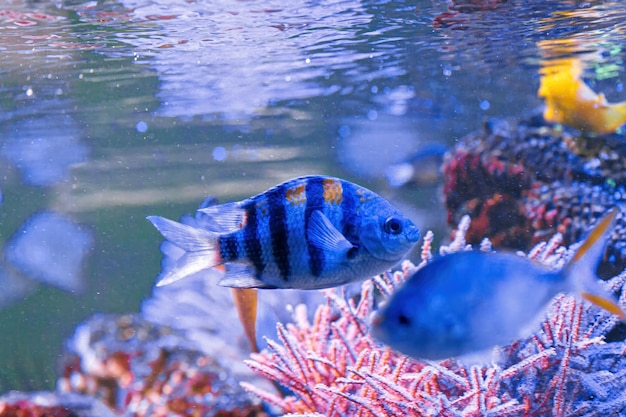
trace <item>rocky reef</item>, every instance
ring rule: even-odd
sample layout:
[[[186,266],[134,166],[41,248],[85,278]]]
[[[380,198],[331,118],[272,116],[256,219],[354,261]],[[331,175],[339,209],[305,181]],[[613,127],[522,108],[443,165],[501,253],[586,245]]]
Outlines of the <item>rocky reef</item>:
[[[444,192],[449,224],[454,225],[465,215],[470,215],[472,222],[466,238],[474,245],[487,236],[495,246],[526,251],[539,242],[544,241],[557,232],[562,234],[564,246],[577,242],[588,228],[611,207],[622,204],[626,199],[626,141],[621,133],[591,136],[582,135],[579,131],[560,125],[548,124],[539,116],[527,120],[499,119],[485,122],[483,130],[466,135],[447,155],[444,162],[445,183]],[[599,272],[603,277],[611,277],[622,271],[626,265],[626,222],[624,216],[620,214]]]
[[[230,367],[232,359],[221,356],[210,356],[197,349],[177,331],[147,321],[138,314],[122,315],[97,315],[80,325],[68,343],[67,352],[62,365],[62,375],[58,382],[58,389],[62,392],[72,392],[95,396],[101,400],[111,409],[129,416],[264,416],[261,405],[239,387],[238,371]]]

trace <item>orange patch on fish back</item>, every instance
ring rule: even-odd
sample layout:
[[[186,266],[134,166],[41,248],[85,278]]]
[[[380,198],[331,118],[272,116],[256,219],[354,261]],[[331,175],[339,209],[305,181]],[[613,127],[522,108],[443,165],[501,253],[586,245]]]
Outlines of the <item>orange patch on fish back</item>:
[[[286,200],[292,205],[297,206],[306,203],[306,192],[304,183],[287,189],[285,195]]]
[[[269,211],[268,210],[268,204],[266,199],[262,199],[256,203],[256,208],[260,214],[264,216],[267,215],[268,215]]]
[[[325,202],[332,204],[340,204],[343,200],[343,189],[340,181],[332,179],[326,179],[322,181],[324,191],[323,192],[323,198]]]

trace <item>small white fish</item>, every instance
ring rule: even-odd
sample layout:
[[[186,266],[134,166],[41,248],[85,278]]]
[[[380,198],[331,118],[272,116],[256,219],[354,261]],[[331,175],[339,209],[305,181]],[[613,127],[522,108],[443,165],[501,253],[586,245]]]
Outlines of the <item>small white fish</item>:
[[[626,315],[612,295],[599,286],[595,273],[595,268],[603,253],[604,246],[612,230],[619,210],[614,209],[600,220],[566,266],[561,270],[556,272],[522,257],[513,254],[470,251],[460,252],[438,257],[414,273],[381,309],[373,320],[372,333],[378,340],[403,353],[419,359],[439,359],[476,353],[497,345],[503,345],[523,336],[551,299],[559,292],[574,291],[581,293],[583,297],[625,320]]]

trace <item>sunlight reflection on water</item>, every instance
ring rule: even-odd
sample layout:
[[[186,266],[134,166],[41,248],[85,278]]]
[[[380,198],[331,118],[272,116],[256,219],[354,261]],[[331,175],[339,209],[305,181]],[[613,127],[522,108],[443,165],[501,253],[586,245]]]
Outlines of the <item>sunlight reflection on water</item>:
[[[298,100],[331,94],[341,90],[341,84],[318,81],[331,79],[337,71],[360,70],[363,61],[376,59],[382,52],[367,49],[359,51],[359,45],[366,46],[369,38],[361,36],[356,43],[357,32],[371,21],[372,16],[365,11],[359,2],[340,1],[272,3],[262,2],[220,2],[218,6],[207,8],[207,3],[199,2],[190,7],[189,2],[144,2],[124,2],[134,9],[134,16],[140,19],[159,13],[167,13],[177,18],[159,21],[160,32],[157,36],[125,38],[125,41],[136,47],[138,53],[152,56],[151,65],[160,75],[161,85],[159,95],[162,105],[158,112],[160,116],[185,117],[196,115],[217,114],[228,120],[248,117],[271,103],[286,100]]]

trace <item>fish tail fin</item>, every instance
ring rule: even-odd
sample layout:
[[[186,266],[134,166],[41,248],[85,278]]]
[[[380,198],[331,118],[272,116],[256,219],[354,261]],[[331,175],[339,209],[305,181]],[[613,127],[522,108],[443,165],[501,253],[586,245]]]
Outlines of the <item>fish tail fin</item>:
[[[156,285],[161,286],[172,283],[195,273],[220,265],[222,262],[219,247],[219,234],[206,230],[179,223],[159,216],[149,216],[147,218],[153,225],[169,242],[185,251],[185,253],[177,260],[173,266],[162,272]]]
[[[615,103],[614,105],[615,107],[620,113],[625,114],[626,114],[626,101],[621,101],[623,102]]]
[[[605,245],[611,234],[614,228],[615,223],[620,210],[616,208],[614,208],[596,223],[588,235],[564,269],[567,278],[576,291],[580,293],[583,298],[619,317],[622,321],[626,321],[626,314],[619,304],[618,300],[611,293],[601,286],[595,273],[595,270],[604,252]]]

